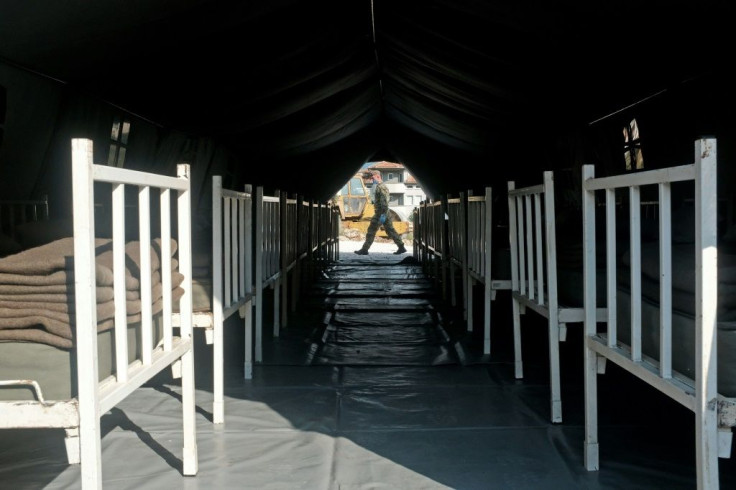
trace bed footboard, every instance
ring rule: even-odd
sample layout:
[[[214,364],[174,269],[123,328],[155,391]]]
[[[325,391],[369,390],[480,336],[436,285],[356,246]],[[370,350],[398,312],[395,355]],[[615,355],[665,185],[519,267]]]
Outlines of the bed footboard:
[[[523,367],[521,341],[521,324],[520,315],[528,309],[537,313],[547,319],[547,332],[549,351],[550,395],[550,418],[553,423],[562,423],[562,409],[560,367],[560,343],[566,340],[568,324],[582,323],[584,316],[582,307],[561,306],[558,295],[558,274],[554,176],[552,171],[545,171],[542,184],[517,189],[514,181],[508,182],[509,235],[511,246],[512,278],[512,310],[514,330],[515,362],[515,375],[517,379],[523,378]],[[596,321],[605,321],[606,309],[596,309]]]
[[[100,418],[138,388],[169,366],[182,373],[183,475],[194,475],[198,472],[194,396],[194,363],[192,347],[192,276],[190,185],[188,165],[178,165],[177,177],[173,177],[93,164],[93,141],[86,139],[72,139],[73,238],[66,238],[22,253],[42,255],[46,259],[38,262],[8,257],[4,267],[13,270],[15,260],[24,268],[33,266],[34,277],[44,278],[45,273],[68,278],[61,284],[75,303],[67,324],[56,326],[54,342],[69,343],[69,356],[76,355],[76,397],[60,400],[46,400],[37,383],[30,380],[9,380],[2,385],[28,385],[34,390],[36,400],[0,401],[0,428],[65,428],[67,437],[66,445],[70,463],[81,463],[81,480],[83,489],[102,487]],[[98,338],[102,332],[114,339],[113,375],[100,380]],[[112,239],[98,237],[95,232],[95,202],[108,199],[112,212]],[[138,191],[138,206],[125,206],[126,185]],[[126,241],[126,218],[137,221],[137,235],[133,241]],[[174,304],[178,304],[180,322],[178,334],[174,332],[172,320]],[[130,326],[139,330],[140,343],[134,347],[129,344]],[[158,200],[150,198],[152,190],[158,190]],[[137,211],[137,215],[125,216],[129,210]]]
[[[695,141],[694,164],[617,176],[595,178],[593,165],[584,165],[582,177],[584,206],[585,274],[585,412],[586,424],[584,450],[585,468],[596,471],[599,467],[597,424],[597,375],[608,359],[695,413],[696,433],[696,467],[698,488],[714,489],[719,487],[718,457],[730,454],[731,429],[734,419],[734,402],[717,394],[717,354],[716,349],[718,282],[717,259],[717,155],[715,138]],[[629,205],[631,297],[630,342],[625,344],[618,335],[614,308],[610,308],[606,332],[597,332],[595,323],[596,295],[595,291],[596,275],[595,205],[597,192],[605,193],[607,244],[616,233],[614,206],[615,192],[619,189],[628,196]],[[673,304],[672,223],[671,207],[672,185],[677,182],[691,182],[695,205],[694,281],[695,285],[694,345],[695,375],[693,379],[673,369],[673,344],[679,340],[673,336],[672,319]],[[651,324],[642,321],[640,192],[643,186],[656,187],[659,203],[659,275],[660,279],[659,322]],[[607,249],[607,305],[616,304],[616,272],[615,255]],[[650,329],[658,329],[660,342],[656,359],[646,355],[642,348],[642,333]]]
[[[178,365],[182,374],[182,411],[184,446],[182,455],[184,475],[195,475],[198,469],[197,458],[194,394],[194,363],[192,345],[192,301],[191,197],[188,165],[178,165],[177,178],[93,164],[93,142],[86,139],[73,139],[72,144],[72,171],[74,227],[74,254],[79,404],[82,480],[84,485],[101,485],[100,417],[144,383],[169,366]],[[113,224],[112,250],[114,270],[116,375],[98,384],[95,273],[95,185],[98,181],[110,184]],[[128,364],[125,300],[126,289],[125,189],[128,185],[138,187],[141,316],[143,345],[141,359]],[[151,189],[158,189],[160,220],[160,229],[156,231],[161,244],[160,261],[162,296],[163,340],[157,345],[152,345],[152,286],[151,227],[152,217]],[[183,276],[183,293],[179,301],[181,323],[178,336],[174,335],[172,324],[173,297],[172,275],[164,272],[172,270],[172,197],[175,202],[178,270]]]
[[[469,196],[466,203],[467,221],[466,237],[465,242],[467,250],[467,284],[466,288],[467,331],[473,332],[473,286],[477,283],[482,284],[484,289],[483,302],[484,313],[483,320],[483,355],[491,355],[491,314],[492,302],[496,296],[496,290],[511,290],[511,280],[493,279],[492,259],[494,248],[493,236],[492,205],[492,188],[487,187],[483,196]]]
[[[246,186],[243,192],[222,188],[222,176],[213,176],[213,183],[213,363],[213,396],[213,423],[224,423],[224,321],[236,312],[244,319],[245,337],[244,379],[252,378],[252,362],[251,355],[252,333],[253,268],[252,255],[253,246],[252,229],[252,196],[250,186]]]

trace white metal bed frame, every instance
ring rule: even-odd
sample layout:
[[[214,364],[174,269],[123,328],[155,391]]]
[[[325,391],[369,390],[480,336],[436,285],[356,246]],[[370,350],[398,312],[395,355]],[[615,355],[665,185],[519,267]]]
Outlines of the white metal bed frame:
[[[457,287],[455,279],[455,272],[458,267],[461,273],[462,297],[467,299],[467,293],[468,281],[466,280],[467,272],[467,259],[466,246],[465,242],[467,238],[465,231],[466,202],[465,194],[461,192],[457,198],[446,197],[445,211],[447,215],[447,258],[444,263],[448,266],[449,273],[450,295],[450,302],[453,307],[457,306]],[[463,303],[463,319],[467,321],[468,316],[467,303]]]
[[[491,305],[496,296],[496,290],[511,290],[511,280],[501,280],[493,279],[492,270],[493,241],[492,232],[493,227],[492,218],[492,188],[486,186],[484,196],[473,196],[468,193],[466,207],[467,219],[465,244],[467,258],[465,275],[467,283],[466,289],[467,331],[473,332],[473,286],[477,283],[484,285],[484,330],[483,353],[487,355],[491,354]]]
[[[282,233],[281,221],[282,215],[280,210],[281,202],[278,190],[275,196],[264,196],[264,188],[260,186],[256,188],[255,201],[255,287],[254,291],[255,311],[255,363],[263,362],[262,341],[264,291],[268,286],[274,290],[273,303],[273,337],[279,336],[280,326],[280,317],[281,281],[282,277],[281,262]]]
[[[514,339],[515,378],[524,378],[523,369],[520,315],[529,308],[548,320],[549,365],[550,380],[550,416],[553,423],[562,423],[562,410],[560,368],[560,343],[566,340],[567,324],[584,322],[584,307],[566,307],[559,304],[558,297],[555,208],[554,199],[554,177],[552,171],[544,171],[542,184],[516,189],[514,180],[508,182],[509,234],[511,247],[512,279],[512,308]],[[605,321],[606,309],[597,309],[596,321]],[[545,266],[547,277],[545,281]]]
[[[296,197],[292,199],[288,198],[287,193],[280,193],[280,200],[281,198],[280,207],[281,217],[280,221],[282,242],[281,249],[281,258],[280,265],[283,278],[283,284],[281,290],[281,298],[280,302],[281,308],[280,317],[281,323],[285,326],[289,324],[288,320],[289,312],[295,310],[296,306],[296,299],[298,292],[296,284],[297,275],[296,268],[299,261],[298,244],[298,200]],[[289,293],[289,280],[291,277],[291,296]]]
[[[335,260],[339,252],[338,241],[339,215],[335,206],[304,201],[300,199],[288,199],[286,195],[277,191],[274,196],[263,196],[263,187],[257,187],[255,198],[255,287],[254,291],[255,313],[255,363],[263,362],[262,344],[263,310],[263,292],[268,286],[274,290],[273,301],[273,336],[278,338],[282,324],[286,321],[289,307],[294,311],[302,275],[302,263],[305,259],[312,265],[318,262]],[[291,273],[293,295],[289,303],[288,290],[288,280]]]
[[[252,197],[251,186],[246,185],[243,192],[230,189],[223,188],[222,176],[216,175],[212,178],[212,294],[210,311],[193,311],[193,327],[204,328],[206,343],[213,345],[213,407],[212,411],[213,423],[218,424],[224,423],[224,323],[231,316],[237,312],[244,321],[245,335],[244,379],[251,379],[253,370],[252,353],[253,307],[253,278]],[[175,312],[173,321],[175,326],[179,326],[179,315]]]
[[[717,354],[716,347],[717,325],[717,151],[715,138],[695,140],[694,164],[610,177],[594,178],[594,166],[584,165],[582,176],[584,213],[585,325],[585,427],[584,462],[587,470],[594,471],[599,469],[599,445],[597,431],[597,373],[604,373],[605,361],[609,360],[694,412],[696,427],[696,476],[698,489],[715,489],[719,486],[718,457],[730,457],[733,427],[736,423],[735,399],[722,397],[717,391]],[[672,343],[677,341],[672,334],[672,316],[671,183],[692,180],[695,190],[695,380],[672,369]],[[628,189],[630,202],[631,302],[631,345],[627,345],[617,337],[615,308],[609,308],[606,333],[596,331],[595,208],[596,191],[604,191],[606,205],[607,305],[616,305],[615,224],[615,189]],[[642,325],[641,310],[641,275],[640,186],[658,186],[659,195],[660,318],[659,325]],[[642,329],[658,327],[660,334],[659,359],[652,359],[642,353]]]
[[[423,265],[426,272],[437,282],[441,283],[443,299],[447,299],[447,282],[449,269],[451,305],[457,306],[456,286],[454,277],[456,268],[460,269],[463,294],[463,311],[467,332],[473,332],[473,286],[478,283],[484,285],[484,313],[483,354],[490,355],[491,345],[491,302],[496,298],[496,291],[511,289],[511,281],[492,279],[492,189],[487,186],[483,196],[472,196],[471,192],[461,193],[458,198],[448,198],[444,201],[423,202],[415,213],[415,253]]]
[[[432,278],[436,287],[440,287],[443,300],[447,300],[447,270],[448,248],[447,237],[444,232],[445,228],[446,205],[445,201],[423,201],[414,211],[414,218],[413,251],[414,257],[418,259],[427,275]]]
[[[182,385],[183,451],[183,475],[196,475],[198,468],[196,437],[194,367],[192,340],[190,175],[188,165],[178,165],[177,177],[172,177],[94,164],[92,140],[77,138],[72,140],[72,169],[74,232],[75,315],[78,397],[67,400],[45,400],[37,383],[28,380],[3,383],[33,385],[39,400],[0,402],[0,428],[65,428],[67,453],[70,463],[81,463],[81,488],[102,488],[100,417],[165,368],[171,366]],[[113,225],[113,253],[114,269],[116,374],[98,382],[97,325],[95,267],[94,182],[112,183]],[[161,271],[171,270],[171,198],[174,191],[177,199],[178,269],[184,276],[184,293],[180,300],[181,323],[179,336],[174,335],[172,323],[173,307],[171,274],[162,274],[163,296],[163,341],[158,345],[152,345],[151,270],[150,265],[151,219],[150,198],[151,188],[160,190],[162,255]],[[125,291],[125,185],[138,186],[141,253],[142,357],[128,364],[127,329]]]

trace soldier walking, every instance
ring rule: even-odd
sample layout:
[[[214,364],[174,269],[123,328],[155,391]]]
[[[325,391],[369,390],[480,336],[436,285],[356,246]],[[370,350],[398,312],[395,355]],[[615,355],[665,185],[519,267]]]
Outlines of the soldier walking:
[[[401,238],[394,228],[389,210],[389,204],[390,196],[388,188],[383,181],[379,171],[374,170],[369,173],[373,181],[373,188],[371,193],[373,197],[374,210],[374,214],[371,218],[364,243],[362,247],[354,252],[359,255],[368,255],[369,249],[373,242],[378,229],[382,225],[390,238],[395,242],[398,247],[394,254],[398,255],[406,253],[406,249]]]

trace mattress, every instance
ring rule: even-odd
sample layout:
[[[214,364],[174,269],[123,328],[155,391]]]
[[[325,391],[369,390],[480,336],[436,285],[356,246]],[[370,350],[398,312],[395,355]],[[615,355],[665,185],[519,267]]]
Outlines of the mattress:
[[[192,269],[192,297],[193,311],[198,312],[210,312],[212,307],[212,265],[211,240],[205,240],[201,239],[193,244]],[[211,237],[211,232],[205,233],[201,236]]]
[[[569,308],[582,308],[584,301],[584,283],[583,250],[582,243],[569,237],[565,240],[558,240],[557,255],[557,277],[558,299],[559,305]],[[602,244],[596,247],[597,260],[596,289],[597,307],[606,307],[605,248]]]
[[[74,288],[73,251],[73,238],[65,238],[0,259],[0,338],[4,341],[27,341],[43,343],[62,348],[72,348],[74,344],[74,323],[76,304]],[[113,328],[115,313],[112,246],[110,239],[97,239],[95,273],[98,332]],[[126,245],[125,291],[127,322],[133,324],[141,321],[142,307],[140,289],[140,243],[129,241]],[[163,305],[163,296],[159,254],[161,249],[159,239],[153,239],[151,249],[151,288],[153,314],[159,312]],[[181,286],[184,276],[176,270],[177,260],[171,258],[171,272],[173,300],[178,300],[184,292]],[[172,255],[176,250],[176,242],[172,240],[171,249]]]
[[[695,266],[694,243],[675,243],[672,247],[673,278],[672,295],[673,310],[672,314],[673,356],[673,369],[694,379],[695,325],[694,314],[695,310],[694,277]],[[736,396],[736,254],[727,247],[719,247],[718,264],[718,309],[717,314],[718,392],[726,396]],[[641,248],[642,332],[642,350],[644,354],[655,359],[659,359],[659,324],[660,320],[659,297],[659,250],[657,242],[643,243]],[[621,258],[617,279],[617,316],[618,336],[625,344],[630,344],[631,297],[630,292],[630,257],[627,251]]]
[[[63,400],[75,397],[77,393],[76,380],[76,357],[74,349],[65,349],[46,344],[34,342],[24,342],[2,341],[0,345],[0,379],[6,380],[17,379],[29,379],[37,381],[41,387],[45,400]],[[98,366],[100,381],[115,373],[114,329],[98,333]],[[0,387],[0,400],[34,400],[35,396],[29,387]],[[128,325],[129,362],[141,357],[140,344],[140,323]],[[162,337],[162,328],[161,315],[156,315],[153,324],[153,338],[155,346]]]
[[[694,289],[695,285],[695,263],[694,246],[691,242],[687,244],[672,244],[672,282],[673,310],[693,317],[695,311]],[[726,252],[724,247],[719,247],[718,262],[718,320],[725,322],[736,321],[736,255],[732,251]],[[659,249],[658,242],[642,243],[641,252],[641,267],[642,297],[655,304],[659,302]],[[630,286],[630,256],[627,252],[623,255],[617,275],[617,280],[619,287],[628,290]]]
[[[192,303],[194,312],[210,312],[212,307],[212,282],[211,277],[194,277],[192,281]]]
[[[736,321],[719,321],[717,325],[718,379],[718,392],[724,396],[736,397]],[[672,348],[673,369],[682,374],[694,379],[695,374],[694,367],[695,339],[694,316],[678,311],[674,311],[672,317],[672,335],[674,340]],[[645,297],[642,301],[642,352],[651,358],[659,359],[659,319],[660,311],[657,303]],[[631,313],[630,304],[631,298],[629,289],[619,287],[617,293],[617,331],[619,340],[630,345],[630,317]]]

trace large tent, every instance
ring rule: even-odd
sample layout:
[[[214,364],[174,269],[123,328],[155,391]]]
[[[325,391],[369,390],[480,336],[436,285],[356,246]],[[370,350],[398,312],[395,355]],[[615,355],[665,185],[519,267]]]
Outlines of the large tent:
[[[692,164],[694,142],[703,137],[717,138],[717,195],[726,205],[717,230],[736,223],[736,78],[732,67],[736,2],[729,0],[620,2],[505,0],[226,0],[0,1],[0,201],[48,198],[50,219],[41,223],[49,235],[69,233],[72,214],[72,137],[93,139],[95,162],[175,176],[178,162],[191,164],[193,241],[212,247],[214,175],[229,189],[257,186],[256,196],[286,194],[324,203],[367,162],[403,163],[430,199],[447,204],[450,196],[493,196],[493,205],[505,206],[509,179],[519,187],[540,184],[543,171],[554,170],[559,199],[569,201],[577,216],[544,229],[546,238],[558,226],[557,242],[572,242],[574,259],[582,258],[579,217],[583,165],[594,164],[596,177],[627,173],[627,156],[642,159],[644,170]],[[606,447],[600,474],[583,467],[582,368],[566,366],[566,425],[547,424],[546,363],[546,342],[558,333],[544,322],[525,384],[509,373],[488,376],[487,356],[465,357],[463,369],[438,374],[433,357],[414,370],[393,360],[375,371],[352,369],[350,355],[342,371],[314,370],[296,375],[288,341],[270,337],[275,369],[245,385],[241,357],[229,381],[228,410],[235,415],[227,430],[213,430],[199,411],[202,476],[183,487],[224,488],[373,488],[397,480],[399,488],[481,488],[500,480],[509,488],[690,488],[696,473],[688,431],[697,429],[666,400],[641,397],[635,385],[617,385],[602,393],[624,405],[643,407],[646,417],[601,427],[610,434],[639,436]],[[136,391],[130,410],[116,409],[103,426],[106,438],[107,478],[118,488],[179,488],[179,459],[164,446],[180,443],[165,418],[181,408],[175,390],[160,406],[161,385]],[[0,455],[0,475],[13,486],[74,487],[80,472],[67,469],[62,440],[17,432],[4,437]],[[393,280],[372,253],[350,268],[355,303],[367,303],[365,289],[382,280],[375,295],[383,306]],[[397,342],[376,328],[362,328],[362,333],[382,338],[400,361],[420,342]],[[35,357],[3,341],[1,360],[37,363],[42,374],[46,354]],[[400,262],[402,287],[430,290],[414,279],[421,264]],[[366,365],[380,361],[359,339],[355,352]],[[734,481],[735,459],[721,460],[722,483]],[[256,295],[278,305],[277,278]],[[512,231],[508,213],[493,206],[493,219]],[[509,333],[511,306],[494,309]],[[492,277],[487,277],[483,293],[489,320]],[[462,277],[466,304],[474,296],[473,283]],[[606,225],[585,236],[591,241],[606,235]],[[538,276],[538,286],[558,276],[551,270]],[[243,358],[242,341],[225,345]],[[258,229],[256,239],[282,237]],[[512,340],[503,337],[509,367]],[[26,235],[17,249],[36,247]],[[581,344],[566,363],[584,356]],[[656,235],[659,226],[647,223],[641,228]],[[643,268],[634,259],[630,281]],[[578,282],[595,290],[590,274]],[[585,340],[578,330],[566,345]],[[732,298],[732,281],[719,298]],[[733,316],[721,332],[734,333]],[[56,365],[71,366],[65,351]],[[652,261],[652,277],[665,266]],[[384,326],[379,314],[368,327]],[[501,468],[501,475],[489,476],[487,468]],[[681,302],[694,305],[697,291]],[[452,326],[467,334],[459,318]],[[314,346],[298,338],[298,349]],[[165,457],[154,459],[143,445]],[[65,371],[57,377],[76,383]],[[450,236],[447,224],[436,229]],[[317,327],[327,328],[320,313]],[[32,378],[24,371],[13,379]]]
[[[448,0],[418,1],[256,1],[150,0],[123,2],[3,2],[0,11],[0,114],[4,135],[0,150],[1,193],[12,198],[27,198],[44,193],[63,204],[68,190],[69,136],[95,138],[97,159],[107,160],[111,121],[117,116],[132,121],[125,165],[147,168],[189,161],[201,186],[213,172],[225,174],[235,187],[247,182],[324,201],[365,161],[392,160],[407,165],[431,198],[524,177],[528,170],[571,168],[591,162],[611,172],[619,171],[623,155],[621,129],[637,116],[648,167],[685,163],[691,159],[693,139],[706,134],[720,137],[721,163],[730,159],[729,139],[733,139],[733,84],[728,65],[734,7],[727,1],[620,3]]]

